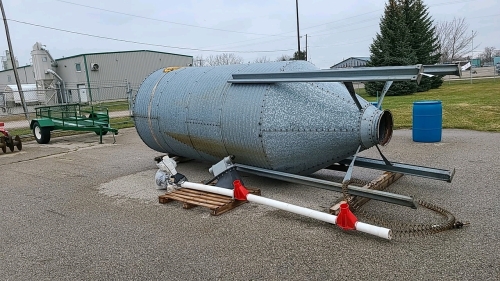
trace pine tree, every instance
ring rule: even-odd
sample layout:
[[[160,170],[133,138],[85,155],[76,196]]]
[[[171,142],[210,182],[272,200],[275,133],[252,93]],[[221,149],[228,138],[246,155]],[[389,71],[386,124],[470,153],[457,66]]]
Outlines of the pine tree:
[[[306,56],[306,51],[300,51],[300,54],[299,51],[296,51],[294,54],[292,59],[295,60],[306,60],[307,54]]]
[[[385,7],[384,15],[380,23],[380,30],[370,47],[371,56],[368,66],[397,66],[417,64],[433,64],[438,62],[439,58],[437,51],[439,46],[432,22],[430,18],[426,7],[421,0],[389,0]],[[424,91],[429,90],[432,86],[439,87],[440,78],[423,78],[419,86],[414,82],[395,82],[386,95],[400,95],[411,94],[417,91]],[[366,90],[370,95],[374,96],[381,92],[384,84],[383,82],[371,82],[366,84]]]
[[[435,28],[432,20],[429,15],[428,10],[422,0],[400,0],[399,3],[403,10],[405,21],[411,35],[410,39],[412,48],[415,52],[416,60],[415,64],[434,64],[439,62],[440,54],[438,53],[439,47],[439,41],[435,32]],[[426,91],[430,89],[439,87],[442,83],[442,77],[423,77],[417,89],[420,92]]]
[[[402,10],[396,0],[389,0],[385,7],[384,15],[380,23],[380,35],[379,32],[370,47],[371,56],[368,66],[399,66],[413,64],[416,59],[415,52],[411,49],[410,33],[404,19]],[[387,95],[402,95],[414,93],[416,90],[416,83],[412,82],[395,82],[387,93]],[[384,82],[370,82],[366,84],[366,90],[370,95],[375,96],[382,91]]]

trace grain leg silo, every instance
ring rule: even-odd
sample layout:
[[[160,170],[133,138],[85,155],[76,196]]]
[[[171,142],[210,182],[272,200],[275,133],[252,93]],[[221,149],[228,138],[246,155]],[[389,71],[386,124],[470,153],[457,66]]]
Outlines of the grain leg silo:
[[[363,150],[378,144],[386,144],[392,136],[392,117],[389,111],[381,111],[358,96],[359,106],[354,101],[343,84],[334,82],[266,83],[244,84],[228,83],[234,73],[270,73],[316,71],[316,67],[305,61],[289,61],[268,63],[211,67],[188,67],[175,70],[161,69],[153,73],[144,80],[135,99],[133,113],[138,133],[146,144],[157,151],[215,163],[227,155],[234,155],[239,163],[280,171],[299,174],[310,174],[354,154],[360,145]]]

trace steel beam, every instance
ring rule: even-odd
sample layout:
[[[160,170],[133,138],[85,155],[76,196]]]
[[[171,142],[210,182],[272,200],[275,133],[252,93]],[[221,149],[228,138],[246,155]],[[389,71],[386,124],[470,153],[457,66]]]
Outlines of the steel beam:
[[[330,190],[338,192],[342,192],[342,184],[325,180],[318,179],[292,174],[276,171],[261,168],[240,164],[235,164],[237,171],[243,172],[294,183],[306,185],[318,188]],[[350,195],[363,197],[399,205],[410,207],[415,209],[417,208],[412,197],[370,189],[349,185],[347,186]]]
[[[347,89],[351,97],[357,106],[360,111],[362,110],[362,107],[358,99],[357,98],[352,82],[343,82],[343,83]]]
[[[362,157],[357,157],[354,165],[360,167],[368,168],[378,170],[401,173],[403,174],[422,177],[427,178],[451,182],[455,172],[454,168],[452,171],[421,166],[414,165],[394,162],[391,162],[392,165],[388,165],[382,160],[375,159]],[[339,162],[339,164],[345,165],[349,165],[352,161],[352,157],[349,157]]]
[[[425,76],[425,74],[436,75],[455,75],[461,77],[461,69],[458,65],[454,64],[443,64],[439,65],[424,65],[423,68],[423,72]]]
[[[377,103],[377,108],[380,109],[381,109],[382,104],[385,96],[389,89],[393,83],[393,81],[386,81],[379,99]]]
[[[419,63],[418,65],[404,66],[365,67],[346,69],[335,69],[311,71],[297,72],[260,73],[236,74],[232,74],[232,79],[227,82],[236,84],[261,83],[301,82],[355,82],[378,81],[385,81],[389,80],[396,81],[415,81],[420,82],[423,67]]]

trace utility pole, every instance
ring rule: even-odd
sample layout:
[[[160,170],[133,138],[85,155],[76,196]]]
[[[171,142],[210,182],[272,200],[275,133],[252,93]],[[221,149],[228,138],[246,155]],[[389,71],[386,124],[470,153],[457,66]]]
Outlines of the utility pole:
[[[301,54],[300,51],[300,39],[299,26],[299,22],[298,5],[298,0],[296,0],[296,10],[297,26],[297,33],[298,49],[298,58],[299,60],[301,56],[299,55]]]
[[[471,43],[472,41],[471,50],[471,54],[470,69],[470,82],[472,85],[472,68],[473,52],[473,43],[474,33],[472,29],[472,34]]]
[[[494,81],[496,81],[497,70],[500,75],[500,64],[498,70],[497,69],[497,65],[495,63],[495,59],[496,55],[495,57],[496,52],[500,50],[500,49],[494,49],[493,52],[492,56],[493,62],[492,61],[493,69],[493,73]]]
[[[27,109],[21,84],[20,82],[18,73],[14,54],[11,42],[10,35],[9,31],[6,17],[2,0],[0,0],[0,8],[1,10],[4,23],[7,40],[10,54],[10,58],[12,62],[14,74],[18,90],[25,115],[26,119],[29,120],[28,110]]]
[[[308,43],[307,38],[308,40],[308,36],[309,35],[305,34],[306,41],[306,45],[305,52],[306,50],[305,57],[306,62],[308,59]]]
[[[201,67],[202,66],[204,66],[204,60],[202,59],[197,59],[199,60],[194,60],[198,63],[194,65]]]

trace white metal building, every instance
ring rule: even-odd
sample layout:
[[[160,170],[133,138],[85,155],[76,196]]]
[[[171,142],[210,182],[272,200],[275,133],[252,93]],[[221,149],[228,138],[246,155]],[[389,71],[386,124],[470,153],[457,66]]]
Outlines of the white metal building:
[[[344,60],[330,67],[331,69],[336,68],[348,68],[365,67],[370,58],[368,57],[351,57],[349,58]]]
[[[24,99],[27,104],[35,104],[44,103],[43,96],[37,91],[36,84],[25,84],[21,86],[23,87]],[[21,105],[21,98],[16,84],[8,85],[3,89],[3,93],[5,98],[5,103],[11,105]]]
[[[16,68],[22,85],[35,84],[38,91],[46,94],[45,99],[41,98],[40,104],[52,104],[64,102],[83,102],[104,100],[121,99],[127,98],[127,89],[137,89],[142,81],[152,72],[165,67],[183,67],[192,65],[193,61],[192,56],[145,50],[114,52],[91,53],[62,58],[54,60],[48,51],[38,42],[33,46],[32,57],[33,64]],[[15,91],[11,86],[16,84],[13,69],[0,71],[0,101],[4,102],[0,107],[12,105],[7,103],[12,101],[13,94],[5,92],[5,88]]]

